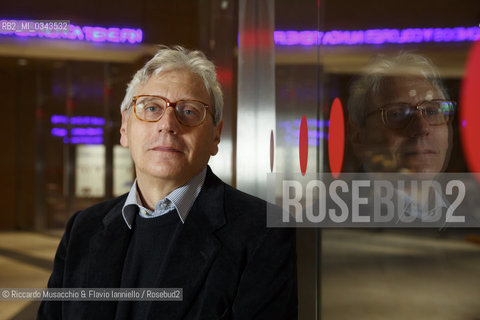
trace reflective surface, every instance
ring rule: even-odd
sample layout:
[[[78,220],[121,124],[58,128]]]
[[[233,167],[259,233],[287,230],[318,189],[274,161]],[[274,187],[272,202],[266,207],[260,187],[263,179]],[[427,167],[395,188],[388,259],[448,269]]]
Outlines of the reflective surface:
[[[322,319],[366,319],[370,320],[381,319],[442,319],[471,320],[479,318],[480,310],[478,303],[480,279],[477,272],[480,261],[480,247],[478,242],[466,242],[464,238],[454,234],[446,235],[433,230],[384,232],[359,230],[328,230],[323,233],[322,293],[324,293],[322,303]]]
[[[275,93],[274,43],[273,38],[274,24],[274,0],[251,1],[245,0],[239,2],[239,33],[238,56],[238,103],[237,126],[237,188],[265,199],[266,174],[270,168],[270,134],[273,129],[275,133]]]

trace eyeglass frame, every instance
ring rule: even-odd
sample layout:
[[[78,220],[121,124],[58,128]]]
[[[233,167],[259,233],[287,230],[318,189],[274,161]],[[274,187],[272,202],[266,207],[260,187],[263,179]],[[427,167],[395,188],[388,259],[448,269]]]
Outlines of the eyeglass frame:
[[[457,102],[453,100],[443,99],[433,99],[431,100],[424,100],[420,102],[415,105],[412,105],[406,102],[398,102],[386,104],[379,108],[369,112],[365,115],[365,119],[371,115],[377,112],[381,111],[381,116],[382,122],[386,128],[394,130],[398,130],[406,128],[410,122],[413,118],[413,113],[410,117],[406,123],[403,127],[395,128],[389,127],[387,124],[385,113],[384,113],[388,106],[392,105],[403,104],[408,104],[410,109],[415,109],[415,111],[420,111],[422,117],[429,125],[436,126],[445,124],[450,122],[453,120],[453,116],[456,106]],[[420,106],[426,102],[434,102],[436,101],[447,102],[452,103],[453,107],[453,111],[451,117],[446,121],[442,123],[438,124],[430,124],[425,117],[425,112],[426,110],[425,107]]]
[[[208,110],[213,117],[213,113],[210,110],[211,106],[199,100],[191,99],[183,99],[172,102],[167,98],[162,96],[156,95],[151,95],[145,94],[143,95],[138,95],[133,97],[130,106],[134,105],[133,106],[134,113],[137,119],[144,122],[154,123],[160,121],[166,113],[168,107],[174,108],[174,112],[175,118],[180,124],[189,127],[195,127],[201,125],[205,121]],[[160,98],[166,102],[164,110],[162,114],[159,119],[155,120],[146,120],[139,117],[136,111],[136,106],[137,100],[142,97],[147,97]],[[183,102],[186,101],[192,101],[201,103],[204,107],[204,115],[202,120],[198,124],[194,125],[189,125],[182,122],[178,117],[176,111],[176,107],[179,102]]]

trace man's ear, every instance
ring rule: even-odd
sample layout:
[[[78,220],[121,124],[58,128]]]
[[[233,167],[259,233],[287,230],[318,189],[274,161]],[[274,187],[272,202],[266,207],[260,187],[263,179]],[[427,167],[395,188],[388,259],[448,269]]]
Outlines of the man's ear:
[[[128,125],[128,121],[130,114],[130,109],[128,110],[122,111],[122,122],[120,130],[121,138],[120,137],[120,142],[122,146],[128,148],[128,134],[127,129]]]
[[[214,127],[214,132],[213,143],[211,153],[212,156],[216,155],[218,152],[218,145],[220,142],[221,138],[221,134],[223,127],[223,120],[219,120],[221,121]]]

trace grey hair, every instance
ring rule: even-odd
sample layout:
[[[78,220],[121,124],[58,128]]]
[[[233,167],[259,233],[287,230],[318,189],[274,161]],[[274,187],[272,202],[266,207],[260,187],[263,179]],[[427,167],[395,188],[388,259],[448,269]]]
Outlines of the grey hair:
[[[128,85],[125,96],[121,104],[121,112],[125,111],[129,109],[131,105],[134,93],[140,84],[144,84],[149,80],[151,76],[160,74],[162,72],[180,69],[185,69],[201,77],[207,90],[212,98],[214,104],[212,112],[215,126],[222,119],[223,105],[223,95],[217,76],[214,64],[200,51],[196,50],[190,51],[181,46],[169,47],[163,46],[157,52],[154,57],[145,64],[142,69],[138,70]]]
[[[368,105],[372,103],[372,99],[380,94],[383,82],[386,77],[405,76],[421,76],[428,80],[439,92],[444,98],[448,98],[447,91],[443,85],[439,74],[430,59],[420,55],[408,52],[401,52],[391,57],[380,55],[373,58],[364,69],[360,76],[355,80],[350,87],[347,108],[350,121],[362,127],[365,123],[365,112]]]

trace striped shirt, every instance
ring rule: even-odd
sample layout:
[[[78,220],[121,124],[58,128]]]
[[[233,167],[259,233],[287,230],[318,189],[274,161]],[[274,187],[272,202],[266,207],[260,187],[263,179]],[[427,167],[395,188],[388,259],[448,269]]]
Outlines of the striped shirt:
[[[135,180],[132,186],[122,209],[122,214],[127,226],[131,229],[136,214],[143,218],[154,218],[162,215],[174,209],[176,209],[181,222],[184,223],[191,208],[198,195],[199,194],[205,180],[207,168],[206,168],[193,177],[185,184],[174,190],[163,199],[157,202],[153,212],[143,206],[137,188],[137,181]]]

